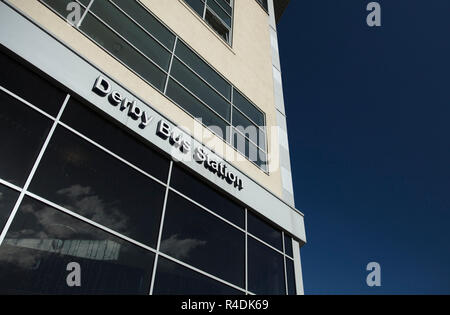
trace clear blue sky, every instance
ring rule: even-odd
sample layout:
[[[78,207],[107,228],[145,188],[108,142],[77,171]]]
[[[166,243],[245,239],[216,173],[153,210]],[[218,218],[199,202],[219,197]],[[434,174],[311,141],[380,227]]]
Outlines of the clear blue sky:
[[[369,28],[366,23],[366,0],[292,0],[278,27],[296,205],[304,213],[308,243],[303,247],[302,254],[305,294],[338,293],[367,294],[378,293],[450,293],[450,17],[450,0],[400,0],[378,1],[382,7],[382,28]],[[367,288],[365,267],[369,261],[379,262],[382,270],[382,287]]]

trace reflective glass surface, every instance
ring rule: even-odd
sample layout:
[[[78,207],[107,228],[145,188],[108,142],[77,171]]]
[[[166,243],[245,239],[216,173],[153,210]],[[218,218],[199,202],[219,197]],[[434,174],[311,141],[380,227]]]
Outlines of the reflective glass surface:
[[[170,50],[172,50],[174,45],[175,39],[175,35],[173,34],[160,22],[141,5],[137,1],[133,0],[112,0],[117,5],[143,27],[146,31],[150,33],[164,45]]]
[[[177,46],[175,52],[176,56],[178,57],[199,75],[208,82],[218,91],[225,97],[229,100],[231,100],[231,85],[226,81],[214,70],[181,41],[177,41]]]
[[[88,13],[83,21],[80,29],[101,46],[146,80],[156,88],[162,91],[166,80],[166,74],[137,51],[116,34],[115,34],[102,23],[89,13]]]
[[[3,185],[0,185],[0,233],[1,233],[16,202],[19,195],[19,193]]]
[[[30,186],[31,191],[96,222],[155,248],[159,228],[165,189],[162,185],[141,174],[77,136],[61,127],[57,127]]]
[[[23,201],[15,218],[0,248],[0,289],[1,293],[20,294],[148,294],[150,287],[151,274],[153,266],[154,254],[124,241],[33,199],[26,197]],[[68,280],[75,281],[77,276],[70,272],[78,272],[81,286],[70,286]],[[68,264],[74,262],[79,264],[79,269],[68,268]]]
[[[259,238],[263,241],[282,251],[283,251],[282,242],[282,236],[281,232],[273,227],[268,223],[260,219],[260,218],[249,212],[248,213],[247,218],[247,222],[248,232],[255,236]]]
[[[295,276],[294,263],[292,259],[286,258],[286,270],[288,289],[288,295],[296,295],[296,289]]]
[[[156,273],[153,294],[158,295],[243,295],[244,293],[210,278],[173,262],[162,257],[159,257]]]
[[[185,89],[180,85],[171,79],[169,81],[166,94],[170,98],[194,117],[197,118],[201,118],[204,125],[209,127],[214,126],[214,131],[221,131],[222,134],[217,135],[223,138],[226,136],[226,129],[227,123],[217,115],[210,110],[193,96]]]
[[[52,121],[4,92],[0,91],[0,178],[19,186],[23,186],[33,165],[50,130]]]
[[[165,253],[173,257],[225,280],[241,287],[245,287],[245,234],[207,212],[196,206],[182,197],[172,192],[169,196],[167,203],[161,245],[160,250]]]
[[[43,110],[49,114],[55,117],[62,105],[66,96],[64,92],[47,81],[40,76],[23,65],[24,62],[19,62],[0,51],[0,85],[37,107]]]
[[[293,257],[292,239],[291,237],[285,234],[284,234],[285,252],[285,254],[291,257]]]
[[[169,160],[143,143],[134,136],[120,128],[114,123],[106,119],[96,112],[72,97],[65,109],[61,120],[68,125],[94,141],[140,168],[149,174],[164,182],[167,182],[169,167]]]
[[[233,104],[246,115],[258,126],[264,126],[265,124],[264,120],[264,116],[261,111],[260,111],[251,103],[240,93],[235,89],[233,91]]]
[[[181,62],[176,58],[174,58],[170,74],[174,78],[198,97],[216,112],[221,116],[228,121],[230,121],[231,104],[217,93]]]
[[[256,294],[265,295],[282,295],[286,294],[283,256],[260,242],[250,237],[248,239],[248,282],[249,290]]]
[[[124,14],[115,6],[110,1],[95,1],[91,7],[90,12],[92,12],[96,15],[123,37],[141,52],[160,66],[167,71],[170,63],[170,54],[167,50]]]
[[[174,165],[170,182],[170,186],[216,213],[222,217],[243,228],[245,223],[245,215],[244,208],[238,205],[202,181],[195,177],[187,171],[178,166]]]

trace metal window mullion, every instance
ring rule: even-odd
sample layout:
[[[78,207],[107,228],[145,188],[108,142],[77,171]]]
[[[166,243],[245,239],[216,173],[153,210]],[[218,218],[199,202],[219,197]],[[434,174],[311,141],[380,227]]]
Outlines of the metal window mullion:
[[[258,241],[272,249],[278,253],[282,255],[284,255],[284,253],[278,249],[268,243],[257,237],[253,235],[249,232],[248,231],[248,235],[254,239]]]
[[[95,0],[91,0],[87,7],[86,6],[85,11],[79,21],[75,26],[77,28],[79,28],[81,25],[84,19],[90,10],[90,9],[93,4]],[[78,3],[78,0],[77,1]]]
[[[175,78],[172,76],[170,76],[172,79],[182,87],[190,94],[200,102],[204,105],[222,120],[228,124],[229,124],[228,120],[227,120],[218,113],[211,107],[205,102],[202,100],[191,91]]]
[[[212,210],[206,207],[189,197],[180,192],[172,187],[169,187],[169,190],[175,193],[188,201],[198,207],[205,211],[224,222],[236,229],[244,233],[245,233],[245,229],[239,226],[223,217],[216,213]]]
[[[65,99],[60,109],[56,118],[53,122],[52,126],[41,148],[37,157],[29,174],[20,194],[6,223],[0,235],[0,245],[2,244],[8,230],[16,214],[28,188],[33,178],[35,173],[46,150],[51,139],[58,124],[58,122],[70,98],[70,94],[67,94]]]
[[[129,167],[135,170],[141,174],[158,183],[164,186],[166,185],[165,183],[138,167],[132,163],[111,151],[101,145],[78,131],[69,126],[63,122],[59,122],[59,126],[60,125],[65,128],[72,133],[83,139],[99,149],[123,163]]]
[[[122,39],[127,44],[131,47],[146,59],[161,70],[163,72],[167,74],[167,70],[165,70],[159,65],[149,57],[136,47],[117,31],[110,26],[93,12],[89,13],[93,16],[101,23],[105,26],[116,35]],[[164,49],[167,50],[167,48],[163,46]]]
[[[228,29],[228,31],[231,31],[231,26],[227,26],[229,25],[223,21],[223,20],[211,7],[207,6],[207,9],[208,7],[210,13],[214,15],[219,21],[222,25]],[[205,11],[206,13],[206,10]]]
[[[156,255],[154,260],[152,276],[150,286],[149,295],[153,295],[154,284],[156,273],[161,242],[163,230],[164,221],[167,204],[170,183],[173,165],[173,161],[170,161],[168,177],[166,185],[166,189],[164,199],[159,229],[157,244],[156,251]]]
[[[284,269],[285,287],[286,291],[286,295],[289,295],[288,287],[287,270],[286,257],[285,252],[286,254],[285,245],[285,241],[284,236],[285,238],[284,231],[282,231],[283,254]]]
[[[205,20],[206,14],[206,12],[207,0],[204,0],[204,5],[202,19]]]
[[[246,139],[248,140],[260,150],[264,152],[265,154],[266,152],[266,150],[264,150],[260,147],[253,141],[245,135],[238,129],[233,126],[233,129],[241,135]]]
[[[232,11],[231,15],[227,12],[225,8],[218,2],[215,0],[213,0],[220,8],[221,9],[223,10],[225,14],[229,16],[231,19],[232,17],[233,9],[234,8],[230,6],[230,7]]]
[[[165,86],[164,87],[163,94],[166,95],[168,84],[169,80],[171,76],[171,73],[173,61],[175,54],[176,47],[178,40],[178,36],[175,37],[174,47],[173,51],[172,51],[170,60],[169,67],[167,74],[168,74],[166,78]]]
[[[215,92],[222,98],[228,102],[229,104],[230,102],[230,100],[228,99],[220,92],[210,83],[200,75],[193,69],[187,64],[179,57],[175,54],[175,58],[185,66],[192,72],[202,81]],[[217,73],[214,69],[213,71]],[[231,83],[230,86],[232,86]]]
[[[151,247],[124,235],[99,223],[96,222],[83,216],[55,203],[37,195],[31,192],[27,191],[25,195],[37,200],[57,210],[86,223],[101,230],[117,237],[132,244],[155,253],[157,251]]]
[[[233,120],[234,102],[234,87],[235,86],[231,85],[231,93],[230,100],[231,98],[230,116],[230,136],[229,143],[232,145],[230,146],[234,146],[233,128]]]
[[[172,50],[167,47],[166,46],[166,45],[161,42],[152,34],[148,31],[147,31],[145,27],[144,27],[127,13],[112,0],[106,0],[108,1],[114,6],[123,14],[149,36],[162,46],[165,49],[170,53],[172,53],[175,49],[174,47]],[[174,35],[176,39],[178,36],[171,34]],[[167,28],[167,27],[165,28],[169,31]],[[141,4],[140,4],[141,6],[143,5]]]

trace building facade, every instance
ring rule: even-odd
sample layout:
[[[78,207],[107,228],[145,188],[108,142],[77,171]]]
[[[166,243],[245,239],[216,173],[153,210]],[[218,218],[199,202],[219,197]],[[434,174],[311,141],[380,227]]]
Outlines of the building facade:
[[[278,0],[0,0],[0,138],[0,293],[41,294],[303,294],[300,249],[306,242],[303,214],[295,209],[277,40],[276,23],[289,2]]]

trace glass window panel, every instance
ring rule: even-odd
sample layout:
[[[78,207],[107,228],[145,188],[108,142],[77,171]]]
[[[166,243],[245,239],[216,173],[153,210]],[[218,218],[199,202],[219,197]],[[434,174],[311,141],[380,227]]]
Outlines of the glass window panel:
[[[248,232],[257,237],[263,241],[282,251],[283,251],[282,246],[282,236],[281,232],[273,227],[268,223],[251,213],[249,211],[247,217],[247,222]]]
[[[0,178],[19,186],[23,186],[47,136],[52,125],[52,121],[4,92],[0,91]],[[31,85],[29,88],[34,89]]]
[[[193,93],[208,105],[226,120],[230,122],[231,104],[223,98],[206,84],[196,75],[184,65],[176,58],[174,58],[173,61],[170,75],[173,77],[185,87]]]
[[[147,146],[141,141],[94,111],[78,101],[72,98],[69,102],[62,117],[62,121],[91,139],[150,174],[154,176],[163,182],[167,181],[169,166],[170,161],[154,150]]]
[[[246,115],[258,126],[263,126],[265,125],[263,113],[260,111],[241,94],[235,89],[233,89],[233,104],[238,108]],[[233,114],[234,116],[234,111]]]
[[[284,235],[285,253],[287,255],[291,257],[293,257],[292,239],[291,237],[285,234]]]
[[[181,41],[178,41],[176,47],[175,54],[185,63],[206,81],[210,84],[226,98],[231,101],[231,85],[227,82],[213,69],[199,57],[189,48]]]
[[[172,50],[174,45],[175,39],[175,35],[171,32],[138,2],[133,0],[112,0],[117,5],[130,16],[164,45],[170,50]]]
[[[220,4],[221,7],[231,16],[232,16],[232,9],[230,5],[229,1],[223,0],[216,0],[217,3]]]
[[[167,71],[169,66],[171,55],[168,51],[149,35],[121,12],[114,5],[108,1],[95,1],[91,7],[90,12],[94,13],[108,25],[139,50],[145,55]]]
[[[266,146],[265,144],[266,140],[265,137],[265,133],[259,128],[255,125],[242,114],[237,110],[233,110],[233,125],[244,135],[264,150]]]
[[[158,234],[165,190],[163,186],[132,169],[123,163],[84,140],[63,128],[58,126],[30,186],[31,191],[75,212],[89,219],[150,246],[155,247]]]
[[[288,295],[296,295],[296,289],[295,274],[294,263],[292,259],[286,258],[286,272],[288,288]]]
[[[25,66],[14,59],[1,52],[0,53],[0,65],[1,69],[0,74],[0,85],[6,89],[12,92],[51,115],[56,116],[64,101],[66,94],[61,90],[57,88],[39,75],[31,71]]]
[[[251,292],[261,295],[285,295],[286,293],[283,256],[260,242],[250,237],[248,239],[248,287]]]
[[[174,165],[172,172],[170,183],[170,186],[214,212],[235,224],[243,228],[245,223],[245,214],[244,209],[202,181],[198,179],[185,170],[178,166]]]
[[[266,153],[259,149],[239,132],[233,131],[233,146],[240,152],[264,171],[267,171],[267,157]]]
[[[208,0],[207,2],[207,6],[226,24],[230,27],[231,27],[231,17],[223,10],[221,6],[220,6],[213,0]]]
[[[163,234],[160,247],[161,251],[175,258],[241,287],[245,287],[245,234],[209,213],[203,210],[177,194],[172,192],[169,196],[167,203],[164,221]]]
[[[153,64],[104,25],[90,14],[87,14],[80,28],[83,31],[97,43],[117,58],[160,91],[163,91],[166,79],[166,74]]]
[[[227,42],[229,42],[229,36],[230,31],[217,16],[212,13],[211,13],[210,9],[207,9],[205,13],[205,21]]]
[[[185,89],[177,83],[171,79],[169,79],[166,95],[170,98],[194,117],[197,118],[201,118],[204,125],[214,130],[216,133],[221,132],[218,136],[224,139],[226,138],[226,133],[227,123],[203,104],[199,101],[193,96]]]
[[[5,186],[1,185],[0,186],[0,234],[3,229],[16,202],[19,195],[19,193]]]
[[[158,295],[243,295],[244,293],[208,277],[194,271],[171,261],[160,256],[158,260],[158,264],[156,272],[153,294]]]
[[[203,17],[204,7],[205,5],[203,1],[201,0],[185,0],[186,3],[195,11],[201,16],[199,17]]]
[[[266,0],[257,0],[262,6],[267,12],[268,10],[268,1]]]
[[[150,286],[151,275],[154,259],[154,254],[129,243],[33,199],[25,197],[0,248],[0,289],[1,293],[20,294],[148,294]],[[80,264],[81,274],[81,287],[68,287],[66,280],[68,275],[67,266],[71,261]]]

